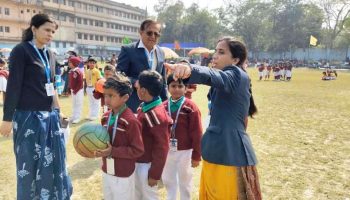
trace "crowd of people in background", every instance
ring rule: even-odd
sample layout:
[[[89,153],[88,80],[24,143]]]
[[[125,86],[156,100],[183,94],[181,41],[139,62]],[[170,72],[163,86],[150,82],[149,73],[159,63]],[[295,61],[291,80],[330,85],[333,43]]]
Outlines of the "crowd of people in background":
[[[291,62],[280,62],[271,64],[263,62],[264,63],[257,64],[256,67],[258,70],[259,81],[264,80],[266,80],[264,81],[270,80],[270,76],[275,81],[290,81],[292,77],[292,73],[293,65]]]

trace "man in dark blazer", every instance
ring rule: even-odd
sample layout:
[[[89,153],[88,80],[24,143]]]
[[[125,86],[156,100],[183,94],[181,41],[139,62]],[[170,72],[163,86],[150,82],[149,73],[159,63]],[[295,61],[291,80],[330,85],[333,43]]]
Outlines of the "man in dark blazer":
[[[164,83],[162,91],[160,96],[164,102],[167,98],[166,75],[165,69],[163,65],[164,61],[164,53],[162,49],[157,45],[160,36],[161,26],[158,22],[148,19],[143,21],[140,27],[139,33],[140,35],[140,40],[135,43],[129,44],[131,45],[122,46],[121,51],[118,58],[117,70],[124,72],[129,78],[134,86],[140,73],[145,70],[155,70],[160,73],[163,77]],[[132,109],[135,114],[136,111],[141,102],[138,97],[135,87],[134,87],[133,92],[127,103],[128,107]]]

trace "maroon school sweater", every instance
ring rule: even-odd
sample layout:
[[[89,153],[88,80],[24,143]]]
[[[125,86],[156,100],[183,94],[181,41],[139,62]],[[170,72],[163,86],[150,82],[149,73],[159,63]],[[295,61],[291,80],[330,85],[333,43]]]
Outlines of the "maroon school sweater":
[[[192,154],[192,160],[201,161],[201,153],[200,146],[203,130],[202,132],[201,115],[200,111],[194,102],[186,98],[184,103],[180,111],[177,124],[175,131],[175,137],[178,142],[178,150],[184,150],[193,149]],[[171,113],[171,116],[174,122],[175,122],[177,111]],[[168,112],[168,100],[162,103]]]
[[[136,159],[143,154],[144,150],[141,133],[141,124],[136,118],[133,112],[128,108],[118,117],[117,125],[117,129],[115,138],[113,142],[111,142],[112,147],[112,151],[111,155],[114,159],[115,169],[115,176],[122,177],[128,177],[134,172]],[[106,126],[108,122],[109,115],[111,111],[107,111],[109,112],[104,113],[101,120],[101,125]],[[106,173],[106,157],[103,158],[102,170]],[[113,126],[115,125],[111,125],[108,129],[109,134],[112,141]]]
[[[160,180],[166,160],[169,149],[169,137],[170,127],[172,123],[171,119],[168,115],[163,105],[162,104],[155,107],[144,113],[142,109],[138,109],[137,119],[141,122],[142,126],[142,140],[143,138],[145,153],[136,161],[139,163],[151,163],[151,166],[149,170],[148,176],[156,180]]]
[[[72,91],[73,89],[73,94],[76,94],[79,90],[83,88],[83,75],[81,71],[80,71],[78,67],[73,68],[75,69],[70,70],[69,75],[69,87]]]

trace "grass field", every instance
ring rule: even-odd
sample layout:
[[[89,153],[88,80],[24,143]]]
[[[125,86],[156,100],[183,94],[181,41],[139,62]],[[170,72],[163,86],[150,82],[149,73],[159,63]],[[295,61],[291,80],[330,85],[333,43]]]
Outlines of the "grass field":
[[[350,200],[350,73],[340,72],[337,81],[321,81],[321,72],[316,70],[298,69],[293,70],[293,77],[292,82],[257,81],[257,70],[249,68],[249,73],[252,79],[253,92],[259,112],[255,119],[249,119],[248,131],[250,135],[259,160],[258,169],[260,177],[260,182],[264,199],[335,199]],[[70,141],[67,147],[68,165],[74,188],[73,199],[86,200],[102,200],[100,159],[85,159],[77,154],[73,148],[72,141],[74,132],[79,125],[73,125]],[[0,137],[0,200],[15,199],[16,184],[14,155],[12,138],[6,138]],[[194,100],[201,109],[203,118],[207,115],[207,105],[206,94],[209,87],[201,86],[193,95]],[[195,169],[193,193],[193,199],[198,199],[200,168]],[[69,116],[71,112],[71,98],[61,98],[62,111]],[[84,114],[87,115],[87,98],[85,98],[84,107]],[[162,199],[165,199],[165,191],[161,188]]]

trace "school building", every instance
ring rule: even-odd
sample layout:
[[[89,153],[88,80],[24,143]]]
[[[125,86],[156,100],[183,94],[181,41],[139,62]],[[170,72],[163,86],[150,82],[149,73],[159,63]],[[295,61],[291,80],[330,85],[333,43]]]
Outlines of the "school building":
[[[139,37],[138,30],[141,23],[147,16],[146,10],[109,0],[101,0],[97,1],[91,0],[2,0],[0,6],[0,48],[12,48],[21,41],[22,31],[28,27],[32,16],[38,13],[46,13],[55,18],[59,26],[54,38],[49,47],[56,49],[61,56],[68,50],[75,50],[81,55],[91,55],[108,57],[113,53],[118,53],[122,45],[123,38],[127,38],[135,42]]]

